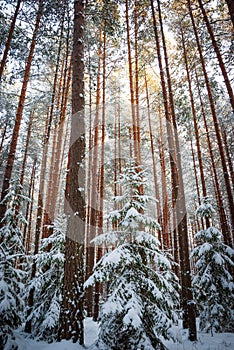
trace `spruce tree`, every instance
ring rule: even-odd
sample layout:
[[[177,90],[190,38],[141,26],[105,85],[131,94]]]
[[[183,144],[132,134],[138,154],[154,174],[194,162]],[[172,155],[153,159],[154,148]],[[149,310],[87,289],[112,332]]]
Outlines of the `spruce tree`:
[[[19,227],[21,223],[25,223],[25,220],[21,212],[17,210],[21,202],[26,199],[22,194],[22,185],[21,187],[17,181],[11,183],[7,194],[4,199],[4,204],[7,208],[5,215],[2,220],[0,232],[0,348],[5,350],[17,348],[14,338],[13,331],[20,326],[23,321],[23,311],[24,307],[23,290],[23,285],[27,277],[25,254],[24,248],[22,242],[22,234]]]
[[[197,242],[197,246],[192,251],[191,256],[196,259],[195,268],[195,273],[192,282],[197,303],[200,319],[200,329],[204,331],[209,332],[213,335],[214,332],[223,332],[228,331],[233,332],[234,328],[234,303],[233,299],[234,285],[232,277],[228,269],[229,268],[234,265],[232,258],[234,255],[234,250],[223,243],[223,234],[216,228],[211,226],[204,230],[199,231],[194,237]],[[214,212],[214,210],[209,202],[209,199],[206,197],[200,207],[198,208],[197,213],[202,217],[206,217],[210,218]]]
[[[57,217],[53,225],[53,234],[47,238],[43,238],[38,254],[33,258],[36,260],[37,268],[36,276],[30,281],[27,287],[27,295],[33,287],[34,291],[34,305],[32,310],[26,310],[28,314],[27,319],[32,321],[32,328],[31,337],[36,338],[40,340],[44,340],[48,342],[52,342],[57,339],[59,323],[60,306],[62,299],[62,287],[64,263],[64,252],[65,238],[66,222],[64,217]]]
[[[147,206],[153,197],[140,194],[138,189],[142,185],[146,186],[146,182],[143,178],[144,173],[132,165],[120,178],[119,183],[123,188],[123,195],[114,198],[120,208],[110,213],[109,220],[117,223],[117,229],[100,235],[94,240],[96,244],[100,245],[104,243],[112,249],[97,263],[91,276],[85,283],[86,288],[96,282],[108,282],[108,295],[101,309],[99,338],[96,345],[98,349],[126,350],[145,349],[166,349],[158,337],[171,338],[170,328],[177,318],[175,310],[178,304],[177,280],[171,269],[171,263],[159,248],[159,242],[155,234],[159,226],[156,220],[147,214]]]

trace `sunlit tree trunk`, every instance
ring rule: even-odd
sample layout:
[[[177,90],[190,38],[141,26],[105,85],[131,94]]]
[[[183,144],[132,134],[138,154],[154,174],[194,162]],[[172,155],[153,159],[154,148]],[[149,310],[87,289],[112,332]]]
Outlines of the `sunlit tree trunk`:
[[[31,68],[35,48],[36,44],[38,31],[42,14],[43,6],[43,0],[39,0],[37,15],[33,34],[30,47],[29,54],[27,59],[21,91],[17,110],[16,115],[15,123],[13,131],[12,136],[6,167],[3,182],[0,203],[1,201],[0,208],[0,221],[1,223],[7,208],[5,203],[3,202],[8,191],[15,159],[16,150],[19,133],[22,118],[23,114],[24,106]]]
[[[201,148],[199,134],[198,126],[197,122],[197,118],[194,100],[190,75],[188,62],[187,53],[185,45],[184,34],[182,28],[181,29],[181,38],[183,49],[183,53],[185,65],[186,69],[187,79],[189,90],[191,108],[193,119],[194,130],[196,142],[198,159],[200,175],[201,182],[202,188],[202,196],[205,197],[207,196],[206,184],[205,179],[203,164]],[[206,224],[206,228],[209,228],[210,226],[209,218],[206,217],[205,220]],[[201,205],[200,199],[199,197],[199,202]]]
[[[144,72],[145,86],[146,100],[147,106],[148,120],[150,139],[151,148],[151,152],[153,167],[154,183],[155,193],[155,197],[157,201],[156,204],[156,213],[157,219],[161,227],[162,227],[162,219],[161,206],[161,202],[159,192],[158,178],[156,165],[155,154],[155,149],[153,137],[152,124],[151,120],[150,103],[149,98],[148,85],[146,73],[146,68]],[[161,235],[161,232],[158,234]]]
[[[180,258],[181,280],[182,288],[181,293],[183,312],[183,327],[189,329],[189,339],[194,342],[197,339],[195,303],[193,301],[193,297],[191,285],[191,272],[189,254],[188,229],[187,220],[187,212],[185,200],[184,186],[183,179],[180,147],[177,126],[173,97],[172,86],[170,74],[167,50],[166,45],[160,4],[160,0],[157,0],[158,6],[158,10],[162,39],[165,64],[169,97],[170,108],[172,116],[174,131],[175,144],[177,161],[178,181],[178,185],[175,192],[176,192],[175,201],[179,242]]]
[[[129,79],[130,97],[131,108],[132,120],[132,125],[131,129],[133,141],[134,160],[136,165],[136,166],[141,165],[141,154],[139,142],[139,134],[137,118],[136,109],[136,99],[135,101],[136,95],[135,97],[136,92],[134,88],[134,81],[133,66],[132,51],[131,44],[130,27],[129,6],[129,0],[125,0],[125,10],[126,8],[125,14],[126,18],[127,36],[128,58]]]

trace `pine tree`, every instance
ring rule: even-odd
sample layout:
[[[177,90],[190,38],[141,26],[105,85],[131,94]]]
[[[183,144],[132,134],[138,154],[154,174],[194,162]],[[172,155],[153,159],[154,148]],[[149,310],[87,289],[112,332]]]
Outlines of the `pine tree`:
[[[168,259],[159,249],[159,242],[155,235],[155,233],[159,226],[156,220],[149,216],[147,212],[147,207],[152,197],[140,194],[139,189],[142,185],[146,186],[146,182],[143,178],[145,172],[136,167],[130,167],[120,178],[119,183],[123,188],[123,195],[115,197],[120,208],[110,213],[109,220],[117,222],[116,230],[100,235],[94,240],[97,245],[105,243],[108,247],[115,246],[115,248],[102,257],[95,267],[92,275],[85,283],[86,288],[96,282],[107,282],[109,290],[107,298],[101,309],[99,338],[96,345],[100,349],[121,349],[132,350],[137,348],[152,349],[166,349],[158,337],[171,338],[170,327],[177,318],[175,311],[178,304],[177,280],[171,269],[171,264]]]
[[[27,320],[31,320],[32,327],[31,336],[34,338],[51,342],[57,339],[59,323],[60,306],[62,298],[62,283],[63,279],[64,257],[65,235],[66,223],[63,217],[58,217],[53,224],[53,234],[47,238],[43,239],[39,252],[34,258],[37,265],[37,271],[36,275],[29,283],[27,289],[27,293],[29,293],[31,289],[34,289],[34,302],[33,307],[28,314]]]
[[[15,213],[21,202],[26,199],[22,194],[22,186],[20,186],[18,182],[11,182],[8,192],[4,199],[7,209],[4,217],[2,221],[2,226],[0,230],[0,349],[13,349],[17,348],[14,339],[13,331],[20,326],[23,320],[24,299],[22,294],[23,290],[23,283],[27,277],[27,273],[25,267],[25,254],[22,242],[22,234],[19,228],[20,223],[26,223],[21,212]]]
[[[200,329],[209,332],[213,335],[213,332],[223,332],[228,331],[233,332],[234,328],[234,304],[233,299],[234,285],[232,277],[227,267],[234,266],[232,259],[234,255],[234,250],[223,243],[223,237],[221,232],[212,226],[205,230],[202,230],[196,234],[194,238],[198,243],[196,247],[192,250],[191,256],[196,259],[196,269],[192,284],[195,292],[195,295],[200,316]],[[197,211],[198,214],[203,217],[210,218],[214,211],[207,197]]]

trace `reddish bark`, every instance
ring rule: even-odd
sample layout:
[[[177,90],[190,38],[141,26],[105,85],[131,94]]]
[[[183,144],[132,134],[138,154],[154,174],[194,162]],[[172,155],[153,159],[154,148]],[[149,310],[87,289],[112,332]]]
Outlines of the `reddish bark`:
[[[43,0],[40,0],[39,2],[37,15],[34,30],[32,39],[28,58],[26,64],[21,92],[17,109],[15,123],[12,136],[5,172],[4,176],[0,203],[1,201],[0,208],[0,219],[1,223],[7,208],[5,203],[3,202],[8,191],[14,164],[17,144],[21,122],[23,114],[25,100],[32,62],[35,48],[36,44],[38,31],[42,14],[43,6]]]
[[[206,68],[206,66],[199,38],[197,29],[194,18],[190,0],[187,0],[188,7],[191,20],[198,50],[201,64],[205,81],[207,91],[209,99],[210,107],[212,115],[215,132],[218,146],[223,173],[224,179],[227,195],[229,207],[231,223],[232,223],[232,230],[234,230],[234,204],[232,191],[230,183],[229,175],[222,141],[219,124],[216,112],[214,100]]]
[[[13,18],[11,24],[9,32],[7,41],[5,47],[5,48],[1,62],[0,67],[0,81],[1,81],[3,73],[4,68],[7,58],[11,43],[13,35],[13,34],[15,27],[16,21],[19,11],[21,3],[22,0],[18,0],[16,6]]]
[[[224,82],[226,86],[233,112],[234,112],[234,96],[232,88],[226,69],[216,40],[213,31],[209,20],[202,2],[202,0],[198,0],[199,5],[202,12],[205,23],[212,42],[213,47],[217,57],[222,74],[223,74]],[[234,13],[234,9],[233,0],[232,0],[230,3],[230,10],[231,8]],[[231,2],[232,2],[232,6],[231,3]],[[233,17],[233,12],[232,15]]]

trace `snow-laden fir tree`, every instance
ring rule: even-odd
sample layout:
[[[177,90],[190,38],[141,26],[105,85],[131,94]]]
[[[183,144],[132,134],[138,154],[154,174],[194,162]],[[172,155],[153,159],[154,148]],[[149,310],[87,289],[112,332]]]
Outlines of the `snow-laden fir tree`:
[[[194,237],[197,242],[197,246],[192,250],[191,257],[195,258],[195,273],[192,281],[198,308],[200,320],[200,329],[207,332],[217,332],[234,331],[234,285],[232,277],[228,269],[234,265],[232,258],[234,255],[234,250],[223,243],[223,237],[221,232],[216,228],[211,226],[204,230],[199,231]],[[215,212],[210,203],[208,198],[205,199],[197,211],[199,216],[211,218],[214,212]]]
[[[20,224],[25,223],[24,217],[19,209],[23,201],[28,199],[22,195],[22,187],[17,181],[13,181],[10,186],[7,194],[4,200],[7,204],[8,208],[1,223],[0,236],[0,349],[13,349],[17,348],[14,339],[13,331],[20,326],[23,321],[24,300],[23,297],[23,287],[27,277],[27,272],[25,255],[25,251],[22,242],[22,234],[20,230]]]
[[[159,242],[155,234],[159,227],[158,222],[147,214],[147,206],[153,198],[139,193],[139,189],[143,184],[146,188],[146,181],[142,179],[146,173],[134,167],[130,167],[120,178],[118,182],[123,187],[123,195],[114,198],[119,208],[110,213],[109,219],[117,228],[99,236],[94,240],[97,245],[105,244],[112,249],[96,264],[93,274],[85,283],[86,288],[96,282],[108,282],[108,295],[101,309],[99,338],[95,346],[99,349],[108,350],[165,349],[158,336],[169,338],[173,336],[169,329],[177,319],[176,310],[178,303],[177,279],[172,271],[170,262],[159,248]]]
[[[54,222],[53,227],[53,234],[47,238],[43,238],[38,254],[33,257],[35,260],[37,268],[36,276],[28,284],[26,292],[28,294],[33,287],[34,291],[34,305],[30,313],[26,308],[27,320],[31,320],[32,324],[32,329],[31,336],[40,340],[44,340],[51,342],[57,339],[59,321],[60,307],[62,295],[62,287],[64,264],[64,246],[65,242],[66,220],[64,217],[57,217]]]

